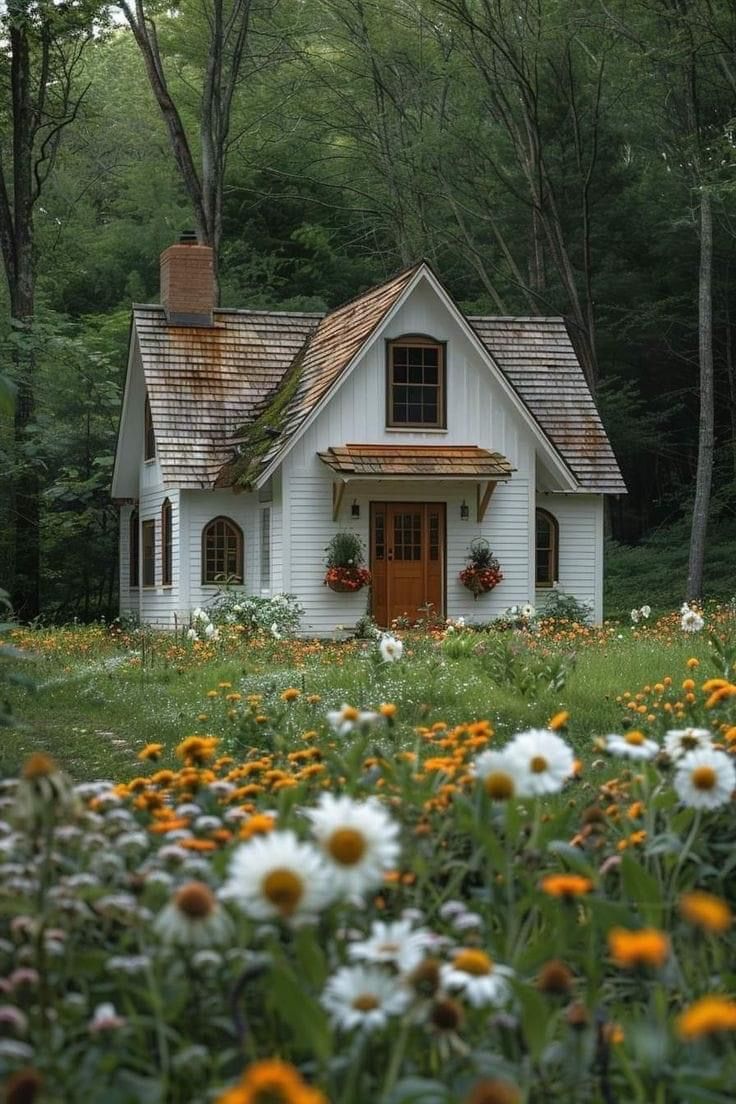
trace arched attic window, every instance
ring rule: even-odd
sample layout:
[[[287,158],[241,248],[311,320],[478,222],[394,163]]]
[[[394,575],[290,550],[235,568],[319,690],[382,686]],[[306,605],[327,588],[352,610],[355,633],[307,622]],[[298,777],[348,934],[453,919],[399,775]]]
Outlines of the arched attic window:
[[[243,556],[244,542],[242,530],[232,519],[222,516],[215,518],[204,527],[202,535],[202,584],[212,584],[226,582],[242,583],[244,578]]]
[[[161,508],[161,580],[162,586],[172,586],[172,508],[171,501],[166,497]]]
[[[536,509],[536,584],[538,588],[552,587],[559,577],[559,526],[556,518],[546,510],[540,508]]]
[[[137,508],[132,510],[129,520],[129,587],[134,588],[139,588],[140,560],[140,549],[139,516]]]

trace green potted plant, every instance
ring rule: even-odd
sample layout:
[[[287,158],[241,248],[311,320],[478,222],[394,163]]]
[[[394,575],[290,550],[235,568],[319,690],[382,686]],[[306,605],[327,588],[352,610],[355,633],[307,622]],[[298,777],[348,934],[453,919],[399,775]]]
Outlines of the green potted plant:
[[[354,592],[371,583],[371,573],[364,565],[365,556],[363,543],[356,534],[348,531],[342,531],[335,534],[325,549],[325,560],[326,570],[323,583],[335,592]]]

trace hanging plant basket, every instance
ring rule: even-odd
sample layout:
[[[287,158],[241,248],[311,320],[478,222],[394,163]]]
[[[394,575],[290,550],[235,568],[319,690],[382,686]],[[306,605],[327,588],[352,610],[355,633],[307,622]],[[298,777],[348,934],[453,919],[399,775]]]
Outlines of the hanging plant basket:
[[[493,555],[487,542],[480,538],[471,543],[466,567],[459,574],[459,579],[464,586],[471,591],[476,599],[481,595],[489,592],[502,581],[503,577],[498,561]]]
[[[462,583],[476,597],[489,592],[504,578],[499,568],[478,568],[470,566],[460,572],[459,578]]]
[[[323,581],[331,590],[341,593],[355,592],[360,590],[371,583],[371,573],[367,568],[358,566],[334,566],[328,568]]]

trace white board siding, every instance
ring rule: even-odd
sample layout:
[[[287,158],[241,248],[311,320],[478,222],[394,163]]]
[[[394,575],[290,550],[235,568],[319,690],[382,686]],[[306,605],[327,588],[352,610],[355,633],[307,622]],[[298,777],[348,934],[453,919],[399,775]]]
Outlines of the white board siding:
[[[132,505],[123,505],[119,511],[119,610],[121,615],[138,614],[138,590],[131,590],[129,574],[130,570],[130,520],[133,509]]]
[[[564,495],[547,494],[537,496],[537,506],[546,510],[557,519],[559,530],[559,585],[561,590],[590,605],[596,622],[602,621],[603,613],[603,497],[599,495]],[[542,606],[549,595],[549,588],[541,588],[536,593],[536,606]]]
[[[532,436],[457,323],[427,286],[420,286],[391,322],[390,328],[371,348],[288,455],[283,465],[284,525],[285,588],[297,594],[305,609],[302,633],[331,636],[337,625],[353,625],[366,610],[367,590],[340,595],[323,586],[324,550],[334,533],[343,528],[357,532],[368,549],[370,501],[439,501],[447,503],[446,615],[479,621],[489,619],[511,604],[531,600],[532,529],[529,521],[534,509],[534,450]],[[393,481],[352,482],[347,485],[337,523],[332,520],[332,475],[316,454],[332,445],[384,442],[391,444],[470,444],[501,452],[515,469],[510,481],[496,487],[482,525],[475,524],[477,482]],[[385,425],[386,397],[385,337],[392,338],[411,333],[423,333],[447,342],[447,430],[391,429]],[[493,592],[476,600],[457,578],[465,564],[470,541],[479,536],[486,538],[501,564],[504,580]],[[464,498],[470,509],[470,518],[462,521],[459,509]],[[350,509],[353,499],[360,505],[360,519],[352,519]]]
[[[187,528],[187,548],[183,551],[187,561],[189,581],[189,601],[185,616],[195,607],[207,608],[221,588],[216,584],[202,584],[202,530],[210,521],[219,516],[229,517],[242,529],[244,541],[244,585],[241,590],[249,595],[260,593],[259,532],[259,516],[257,494],[236,494],[229,490],[213,491],[182,491],[181,495],[186,504]]]

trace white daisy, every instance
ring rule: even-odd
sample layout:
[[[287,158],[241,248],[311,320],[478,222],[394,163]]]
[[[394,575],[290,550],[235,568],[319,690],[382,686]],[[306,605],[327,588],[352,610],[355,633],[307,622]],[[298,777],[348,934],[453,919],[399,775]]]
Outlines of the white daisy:
[[[712,748],[707,748],[689,752],[679,761],[673,784],[680,800],[689,807],[699,809],[715,809],[729,802],[736,787],[736,769],[731,759],[724,753]]]
[[[310,844],[299,840],[292,830],[285,830],[257,836],[237,848],[233,854],[224,894],[236,902],[243,912],[256,920],[267,920],[278,917],[289,919],[312,916],[329,903],[332,897],[331,874],[319,852]]]
[[[342,736],[349,734],[357,728],[374,724],[380,719],[380,715],[374,712],[366,711],[360,711],[356,708],[345,703],[341,710],[327,712],[327,721],[336,734]]]
[[[523,771],[519,791],[521,796],[534,796],[559,792],[567,778],[572,775],[574,768],[574,758],[572,750],[566,742],[553,732],[543,729],[531,729],[517,735],[504,750],[511,760],[516,762]]]
[[[642,761],[652,759],[660,750],[659,745],[654,741],[646,738],[643,733],[633,728],[622,735],[616,734],[611,734],[605,737],[606,750],[611,754],[619,757]]]
[[[361,894],[380,885],[385,872],[395,867],[399,855],[398,826],[375,798],[358,802],[346,795],[323,793],[316,807],[304,810],[329,867],[331,884],[336,892],[344,895]]]
[[[382,636],[379,645],[379,651],[384,662],[394,662],[401,659],[403,652],[403,643],[399,639],[387,634]]]
[[[635,625],[640,619],[640,610],[635,608],[631,610],[630,615],[631,620]]]
[[[672,759],[678,759],[692,751],[712,748],[713,736],[709,730],[700,728],[688,728],[680,730],[670,730],[665,734],[664,743],[664,749]]]
[[[164,943],[200,947],[225,943],[233,929],[232,921],[215,897],[209,886],[200,881],[191,881],[180,887],[154,921],[153,927]]]
[[[374,921],[369,935],[366,939],[348,945],[348,954],[352,959],[374,963],[392,964],[402,973],[411,972],[422,960],[428,947],[433,941],[432,933],[426,930],[413,928],[411,921],[407,919],[396,921]]]
[[[474,773],[480,781],[485,791],[492,800],[507,800],[520,795],[520,788],[523,772],[518,763],[508,755],[506,751],[487,750],[479,755],[473,765]]]
[[[701,615],[695,610],[688,608],[683,610],[681,618],[681,626],[684,632],[694,633],[701,631],[704,627],[705,622]]]
[[[640,613],[642,618],[647,619],[651,616],[651,606],[644,604],[640,609]]]
[[[366,1031],[384,1027],[391,1016],[400,1015],[407,1007],[410,997],[408,991],[395,979],[377,967],[345,966],[340,969],[328,982],[323,992],[322,1003],[329,1013],[336,1027],[349,1030],[359,1027]]]
[[[525,603],[521,608],[520,613],[522,617],[527,620],[534,618],[536,613],[535,608],[531,603]]]
[[[497,1007],[503,1005],[510,995],[509,977],[513,976],[513,972],[510,968],[495,964],[486,953],[478,948],[464,948],[455,952],[451,963],[443,965],[441,969],[441,980],[444,987],[452,991],[458,991],[474,1008],[490,1005]]]

